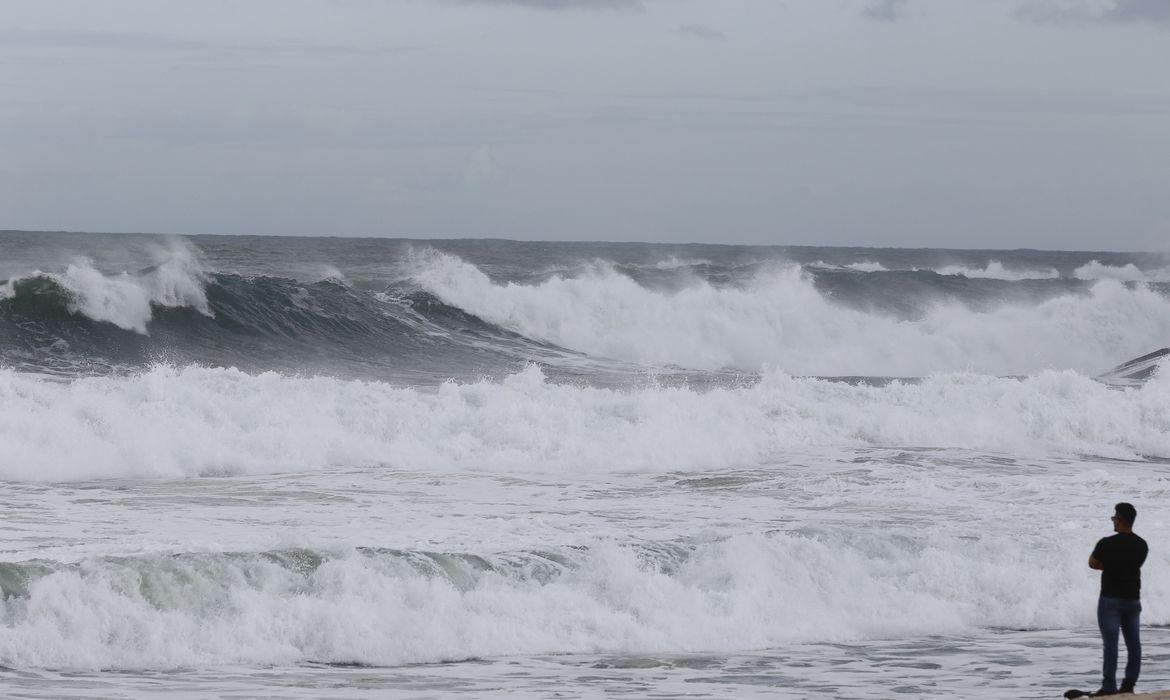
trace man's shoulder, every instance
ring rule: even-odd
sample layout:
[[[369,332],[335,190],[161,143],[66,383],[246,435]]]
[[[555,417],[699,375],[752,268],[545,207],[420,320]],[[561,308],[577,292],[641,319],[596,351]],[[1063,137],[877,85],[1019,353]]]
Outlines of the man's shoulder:
[[[1112,541],[1124,549],[1133,550],[1141,550],[1148,551],[1148,545],[1146,541],[1135,533],[1130,532],[1128,533],[1118,533],[1110,537],[1102,539],[1102,542]]]
[[[1140,542],[1145,545],[1145,541],[1135,533],[1115,533],[1106,537],[1101,537],[1101,542]]]

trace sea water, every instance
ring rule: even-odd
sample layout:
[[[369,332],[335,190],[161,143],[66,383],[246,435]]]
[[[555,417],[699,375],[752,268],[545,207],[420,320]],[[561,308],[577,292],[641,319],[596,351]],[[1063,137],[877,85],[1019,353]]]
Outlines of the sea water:
[[[1100,652],[1094,617],[1097,577],[1085,562],[1118,500],[1138,506],[1137,530],[1152,544],[1143,587],[1146,689],[1170,684],[1170,519],[1170,373],[1122,386],[1094,378],[1124,360],[1170,344],[1170,260],[1154,255],[1028,251],[972,251],[304,238],[106,236],[0,233],[0,477],[5,511],[0,536],[0,678],[5,692],[31,697],[254,697],[636,696],[878,698],[898,694],[962,697],[1057,696],[1068,687],[1096,688]]]

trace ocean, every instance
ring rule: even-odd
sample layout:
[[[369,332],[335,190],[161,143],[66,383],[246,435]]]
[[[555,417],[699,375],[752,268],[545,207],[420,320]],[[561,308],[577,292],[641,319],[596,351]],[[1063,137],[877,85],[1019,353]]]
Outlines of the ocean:
[[[1137,505],[1136,531],[1152,544],[1143,584],[1145,665],[1139,689],[1170,687],[1170,372],[1108,373],[1113,366],[1170,344],[1170,255],[1133,253],[267,237],[170,236],[0,232],[0,591],[0,692],[23,697],[744,697],[1058,697],[1068,687],[1097,688],[1100,651],[1094,616],[1099,576],[1085,565],[1118,500]]]

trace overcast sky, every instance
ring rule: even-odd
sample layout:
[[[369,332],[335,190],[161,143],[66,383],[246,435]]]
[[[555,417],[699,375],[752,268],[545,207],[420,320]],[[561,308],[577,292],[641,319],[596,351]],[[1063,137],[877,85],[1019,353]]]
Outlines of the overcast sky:
[[[5,0],[0,19],[0,228],[131,231],[920,246],[1170,250],[1170,0],[181,0]]]

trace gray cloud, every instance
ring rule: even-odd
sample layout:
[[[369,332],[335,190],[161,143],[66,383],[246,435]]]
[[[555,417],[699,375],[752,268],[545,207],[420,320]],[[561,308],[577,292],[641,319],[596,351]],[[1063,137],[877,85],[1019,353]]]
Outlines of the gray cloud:
[[[1026,21],[1047,24],[1075,24],[1108,23],[1127,24],[1150,23],[1170,26],[1170,0],[1113,0],[1109,3],[1093,2],[1086,0],[1027,0],[1017,7],[1015,16]]]
[[[139,51],[224,51],[282,53],[288,54],[303,53],[370,55],[398,52],[405,48],[370,48],[353,46],[327,45],[296,41],[288,41],[245,43],[190,39],[156,34],[86,31],[7,29],[0,29],[0,44],[6,48],[45,49],[67,48],[72,49],[124,50]]]
[[[726,35],[722,32],[706,26],[697,24],[687,24],[677,27],[673,32],[677,34],[709,40],[722,40],[726,39]]]
[[[1117,0],[1115,6],[1105,12],[1104,17],[1107,20],[1124,22],[1137,21],[1147,21],[1165,23],[1170,23],[1170,3],[1166,0]]]
[[[873,21],[891,22],[896,21],[904,15],[905,10],[908,0],[872,0],[862,11],[863,16]]]
[[[456,0],[465,5],[496,5],[503,6],[508,5],[525,7],[544,10],[596,10],[641,8],[643,4],[642,0]]]
[[[1048,0],[1025,0],[1012,12],[1016,18],[1023,21],[1039,24],[1065,24],[1088,21],[1090,15],[1089,8],[1082,2],[1052,2]]]
[[[1170,51],[1158,6],[1113,0],[819,0],[673,0],[545,2],[530,0],[248,0],[225,17],[220,4],[177,0],[107,0],[96,13],[87,1],[3,0],[0,27],[0,221],[5,227],[303,234],[326,231],[392,235],[583,239],[723,240],[947,247],[1142,248],[1169,231],[1170,208],[1161,185],[1170,180],[1170,140],[1165,138],[1170,89],[1134,66],[1157,65]],[[1091,30],[1055,31],[1017,22],[1011,13],[1024,4],[1084,12]],[[395,47],[424,47],[416,53],[347,56]],[[702,39],[707,29],[727,34],[722,42]],[[947,56],[945,66],[931,65],[923,56]]]

